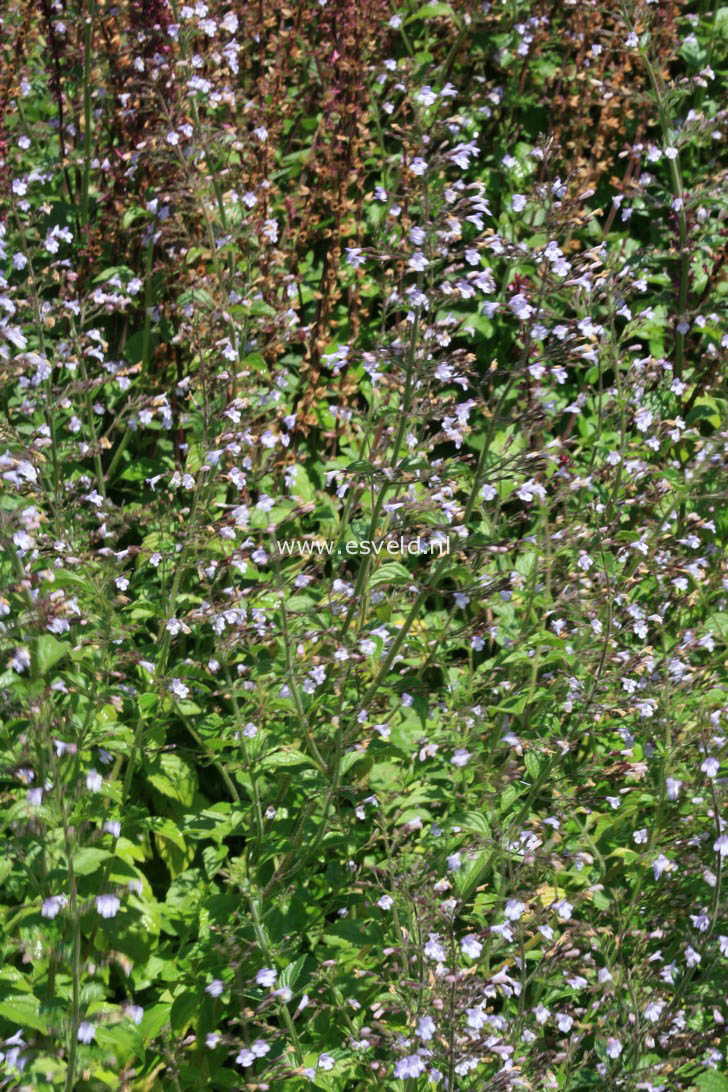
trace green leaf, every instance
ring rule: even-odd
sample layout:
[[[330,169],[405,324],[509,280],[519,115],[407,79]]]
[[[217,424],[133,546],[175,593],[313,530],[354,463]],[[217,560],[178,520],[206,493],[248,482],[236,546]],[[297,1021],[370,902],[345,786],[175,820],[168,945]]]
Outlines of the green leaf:
[[[601,911],[608,911],[611,906],[611,901],[605,893],[597,890],[592,890],[591,897],[593,904]]]
[[[458,25],[458,21],[454,11],[450,4],[442,2],[431,2],[425,4],[412,14],[403,22],[408,25],[414,21],[446,16],[451,18]]]
[[[226,846],[222,845],[208,845],[203,848],[202,855],[204,868],[208,879],[212,880],[228,856],[228,850]]]
[[[121,279],[133,277],[133,271],[125,265],[108,267],[94,278],[93,284],[105,283],[113,277],[118,275]]]
[[[96,1041],[107,1050],[114,1054],[119,1064],[127,1065],[132,1059],[144,1057],[144,1050],[141,1037],[137,1028],[125,1023],[121,1023],[113,1025],[98,1024],[96,1028]]]
[[[301,499],[305,502],[310,502],[314,500],[315,496],[315,489],[305,469],[299,464],[295,469],[295,475],[293,479],[292,495],[297,498]]]
[[[97,1064],[91,1071],[91,1075],[94,1081],[100,1084],[107,1086],[112,1092],[118,1087],[118,1077],[116,1073]]]
[[[698,69],[705,64],[707,59],[707,53],[704,47],[699,44],[696,40],[690,40],[682,43],[679,49],[679,53],[688,63]]]
[[[696,1088],[701,1092],[728,1092],[728,1077],[715,1071],[705,1071],[696,1081]]]
[[[532,752],[528,752],[525,756],[524,761],[526,770],[534,782],[538,778],[540,770],[540,764],[537,756]]]
[[[308,756],[301,751],[295,748],[287,748],[273,751],[265,755],[259,764],[264,768],[290,767],[299,766],[312,766],[313,762]]]
[[[483,315],[476,314],[474,315],[468,315],[463,324],[463,330],[472,330],[477,332],[487,339],[492,337],[494,329],[493,323]]]
[[[488,823],[484,815],[476,811],[468,811],[466,812],[457,812],[450,817],[450,822],[451,826],[458,826],[464,831],[470,833],[476,833],[490,838],[491,832]]]
[[[38,637],[36,645],[37,666],[38,674],[42,677],[57,663],[69,653],[71,646],[69,642],[57,640],[55,636],[47,633]]]
[[[399,584],[406,583],[412,580],[412,574],[408,571],[404,565],[398,562],[392,562],[381,565],[371,577],[368,584],[372,588],[382,584]],[[382,552],[386,552],[386,546]]]
[[[144,718],[151,716],[158,704],[158,695],[154,693],[145,693],[139,695],[137,699],[138,706],[141,717]]]
[[[184,836],[172,820],[155,817],[153,821],[154,839],[160,856],[170,872],[173,879],[186,870],[194,855],[194,846],[188,846]]]
[[[728,613],[722,612],[716,612],[708,617],[705,623],[705,629],[719,635],[724,640],[728,640]]]
[[[181,1034],[192,1022],[200,1006],[200,996],[194,991],[185,991],[178,995],[171,1007],[170,1020],[173,1031]]]
[[[40,1002],[33,996],[25,995],[21,996],[10,996],[0,1002],[0,1018],[6,1019],[13,1024],[23,1027],[28,1027],[45,1035],[49,1033],[48,1026],[39,1014]]]
[[[94,847],[84,847],[77,851],[73,857],[73,865],[74,873],[79,876],[83,876],[92,874],[99,868],[101,864],[112,856],[110,852],[106,850]]]
[[[482,883],[489,871],[492,853],[490,849],[481,852],[463,869],[456,876],[456,884],[460,898],[465,901],[471,896],[478,886]]]
[[[529,693],[526,691],[523,693],[506,698],[495,707],[498,712],[506,712],[515,715],[522,713],[529,702]]]
[[[278,980],[278,985],[282,987],[285,986],[293,988],[298,980],[308,957],[304,955],[288,965],[281,973]]]
[[[131,206],[124,214],[122,220],[122,229],[127,229],[134,221],[140,217],[148,215],[145,209],[138,206]]]
[[[156,1037],[169,1020],[171,1007],[169,1002],[157,1004],[145,1010],[144,1015],[140,1024],[140,1033],[145,1041]]]
[[[342,954],[346,953],[347,948],[351,954],[355,950],[359,952],[381,938],[381,931],[378,926],[374,925],[365,926],[361,923],[356,921],[341,920],[328,926],[323,938],[325,945],[342,950]]]
[[[187,807],[192,806],[197,790],[197,776],[193,767],[178,755],[165,753],[158,756],[148,768],[146,774],[147,779],[158,792],[170,799],[174,800]]]

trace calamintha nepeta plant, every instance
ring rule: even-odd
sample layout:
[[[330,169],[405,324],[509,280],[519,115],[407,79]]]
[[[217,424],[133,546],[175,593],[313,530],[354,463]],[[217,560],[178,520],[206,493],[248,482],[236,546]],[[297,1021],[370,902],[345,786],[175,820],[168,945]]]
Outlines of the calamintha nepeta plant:
[[[172,1089],[722,1089],[725,1085],[725,788],[726,496],[724,112],[716,89],[726,61],[724,10],[689,12],[683,4],[430,4],[389,9],[376,1],[222,4],[51,2],[3,14],[1,287],[2,779],[5,852],[2,862],[1,1078],[6,1087]],[[386,544],[415,541],[432,549],[393,555]],[[328,548],[287,552],[285,539]]]

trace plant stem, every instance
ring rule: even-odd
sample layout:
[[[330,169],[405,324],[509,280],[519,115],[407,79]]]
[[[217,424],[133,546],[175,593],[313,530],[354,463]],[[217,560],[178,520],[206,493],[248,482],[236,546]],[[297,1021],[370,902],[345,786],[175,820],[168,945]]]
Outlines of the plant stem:
[[[680,262],[678,313],[677,317],[675,374],[676,378],[681,379],[683,368],[685,333],[678,328],[685,322],[688,305],[689,271],[689,257],[687,224],[684,203],[684,194],[678,150],[673,158],[669,159],[669,169],[673,194],[678,205],[677,216],[679,232]],[[673,136],[666,105],[666,91],[660,74],[654,67],[646,51],[641,52],[657,104],[660,124],[666,148],[672,145]]]
[[[84,106],[84,140],[83,159],[84,163],[81,196],[81,222],[84,230],[88,229],[89,217],[89,194],[91,159],[92,118],[91,101],[91,76],[93,21],[95,12],[95,0],[88,0],[88,6],[85,24],[84,59],[83,76]]]
[[[69,1047],[65,1087],[65,1092],[71,1092],[75,1087],[77,1056],[78,1030],[80,1023],[81,933],[77,885],[73,863],[73,847],[68,820],[67,805],[64,797],[60,774],[59,763],[55,761],[54,777],[62,821],[65,853],[67,861],[70,911],[72,930],[71,1006],[71,1017]],[[78,760],[75,764],[77,772]]]

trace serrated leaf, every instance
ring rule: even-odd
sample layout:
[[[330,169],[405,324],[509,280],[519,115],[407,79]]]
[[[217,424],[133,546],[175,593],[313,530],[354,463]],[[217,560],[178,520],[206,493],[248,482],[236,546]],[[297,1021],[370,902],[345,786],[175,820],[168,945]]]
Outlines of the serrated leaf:
[[[728,1092],[728,1077],[715,1071],[706,1071],[697,1078],[696,1082],[696,1086],[699,1092]]]
[[[278,985],[282,987],[286,986],[290,988],[294,987],[300,976],[302,970],[307,960],[307,956],[302,956],[288,965],[280,974],[278,980]]]
[[[125,230],[130,227],[133,222],[140,217],[147,215],[146,210],[138,206],[133,206],[127,209],[122,218],[122,228]]]
[[[146,778],[158,792],[170,799],[174,800],[187,807],[192,806],[197,790],[197,776],[193,767],[178,755],[165,753],[158,756],[152,764],[146,769]]]
[[[307,765],[313,765],[311,759],[303,752],[295,748],[287,748],[273,751],[265,755],[259,764],[264,768],[289,767]]]
[[[442,2],[431,2],[425,4],[412,14],[404,21],[406,26],[417,20],[448,16],[457,23],[458,21],[454,11],[450,4]]]
[[[113,855],[109,851],[95,847],[83,847],[75,853],[72,859],[74,873],[79,876],[92,875],[99,867],[103,863]]]
[[[26,995],[13,995],[0,1001],[0,1018],[4,1019],[15,1025],[22,1027],[28,1027],[45,1035],[49,1032],[48,1026],[40,1015],[40,1003],[35,997]]]
[[[465,902],[483,881],[490,870],[491,864],[492,851],[488,849],[481,852],[461,870],[456,875],[456,884],[459,896]]]
[[[381,565],[371,577],[368,584],[372,588],[382,584],[399,584],[406,583],[412,580],[412,574],[408,571],[404,565],[398,562],[392,562]]]
[[[94,284],[104,283],[116,276],[133,277],[133,271],[124,265],[108,267],[95,277],[93,281]]]
[[[475,811],[469,811],[465,812],[458,812],[450,817],[451,826],[459,826],[464,832],[481,834],[485,837],[490,837],[491,833],[489,825],[485,817],[482,813]]]
[[[722,612],[716,612],[709,616],[705,623],[705,629],[719,635],[723,640],[728,640],[728,613]]]
[[[146,1009],[139,1027],[142,1038],[146,1041],[156,1037],[164,1026],[169,1022],[171,1006],[169,1002],[154,1005]]]
[[[38,674],[42,677],[57,663],[67,655],[71,648],[71,643],[64,641],[60,641],[52,634],[47,633],[37,637],[36,648],[37,666]]]
[[[538,778],[540,770],[540,763],[538,758],[532,751],[525,754],[524,762],[527,772],[531,778],[534,781]]]
[[[143,1057],[144,1050],[141,1036],[137,1028],[128,1023],[118,1023],[113,1025],[103,1024],[97,1024],[95,1040],[103,1047],[115,1056],[120,1064],[127,1065],[132,1059]]]

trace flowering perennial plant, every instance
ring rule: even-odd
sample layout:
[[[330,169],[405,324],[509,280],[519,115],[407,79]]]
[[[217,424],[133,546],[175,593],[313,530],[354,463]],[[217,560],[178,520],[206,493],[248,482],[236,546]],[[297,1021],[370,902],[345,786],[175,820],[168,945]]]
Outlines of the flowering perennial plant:
[[[728,8],[674,0],[387,4],[380,0],[132,0],[48,0],[11,6],[0,15],[0,770],[4,850],[0,865],[0,1088],[65,1090],[364,1089],[728,1089],[725,1035],[728,684],[728,448],[725,110],[718,87],[728,68]]]

